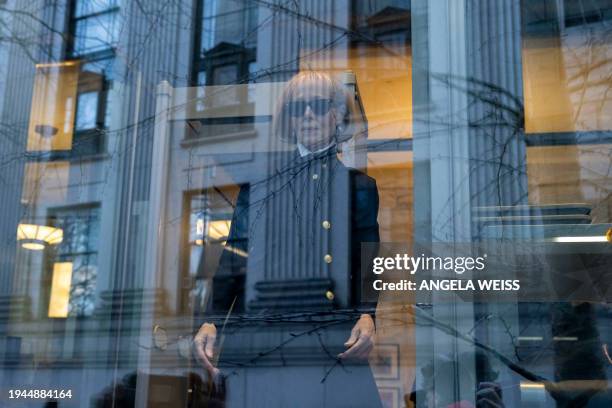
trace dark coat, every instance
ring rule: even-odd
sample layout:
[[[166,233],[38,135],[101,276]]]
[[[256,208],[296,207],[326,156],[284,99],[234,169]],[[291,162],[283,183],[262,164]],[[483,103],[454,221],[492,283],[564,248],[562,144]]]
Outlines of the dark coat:
[[[297,152],[266,155],[265,160],[258,160],[267,170],[254,181],[240,189],[232,219],[230,233],[213,280],[212,310],[199,318],[200,322],[214,321],[219,325],[235,299],[230,335],[224,336],[224,326],[219,327],[218,339],[223,348],[219,358],[219,367],[249,367],[258,365],[265,355],[265,368],[258,368],[256,374],[230,377],[228,387],[248,387],[237,394],[257,395],[257,400],[249,400],[249,406],[326,406],[381,407],[375,381],[367,363],[346,361],[339,367],[333,356],[347,349],[344,345],[360,313],[365,312],[373,314],[373,309],[335,312],[333,310],[375,305],[375,295],[365,300],[361,288],[372,284],[363,283],[361,265],[369,266],[378,249],[379,229],[377,220],[379,200],[375,181],[362,172],[345,166],[332,150],[303,158]],[[245,312],[260,314],[244,318],[238,317]],[[361,243],[370,243],[363,251]],[[368,271],[366,278],[374,275]]]
[[[364,294],[362,288],[371,286],[371,272],[362,277],[362,262],[370,264],[377,251],[379,239],[378,213],[379,199],[375,180],[358,170],[346,167],[337,157],[334,148],[322,153],[302,157],[296,152],[269,154],[266,176],[240,188],[232,220],[230,233],[213,282],[213,311],[220,312],[226,311],[236,295],[236,311],[245,310],[296,309],[310,310],[323,308],[367,306],[375,305],[376,296]],[[371,243],[364,249],[362,258],[361,243]]]

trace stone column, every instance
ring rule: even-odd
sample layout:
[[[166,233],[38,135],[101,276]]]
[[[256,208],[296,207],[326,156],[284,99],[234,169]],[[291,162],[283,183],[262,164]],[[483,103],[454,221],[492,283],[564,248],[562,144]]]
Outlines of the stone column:
[[[414,145],[414,193],[415,241],[420,251],[444,242],[452,250],[454,244],[476,242],[481,235],[473,214],[475,209],[484,206],[516,205],[527,201],[522,93],[520,25],[519,3],[510,1],[480,2],[471,0],[430,2],[417,0],[412,2]],[[434,373],[446,366],[435,357],[445,353],[452,356],[473,355],[475,348],[451,336],[443,335],[436,328],[418,326],[417,331],[417,365],[422,366],[434,361]],[[475,304],[469,299],[448,303],[438,302],[435,292],[430,299],[433,317],[465,333],[474,325]],[[467,384],[471,379],[455,375],[453,389],[439,390],[445,393],[451,392],[456,400],[473,400],[476,384]],[[474,359],[462,358],[457,361],[458,372],[474,372]]]

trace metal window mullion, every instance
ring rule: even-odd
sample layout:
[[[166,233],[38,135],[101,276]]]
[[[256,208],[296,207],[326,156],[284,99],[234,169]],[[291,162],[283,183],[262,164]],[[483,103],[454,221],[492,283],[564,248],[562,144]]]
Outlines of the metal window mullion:
[[[75,23],[76,22],[80,20],[85,20],[85,19],[98,17],[102,15],[114,13],[119,11],[121,9],[117,6],[108,9],[80,16],[73,16],[72,19]]]

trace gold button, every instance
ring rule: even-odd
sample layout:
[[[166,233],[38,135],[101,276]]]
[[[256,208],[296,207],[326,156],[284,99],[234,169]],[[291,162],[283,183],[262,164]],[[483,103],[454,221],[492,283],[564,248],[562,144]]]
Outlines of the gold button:
[[[606,238],[608,242],[612,242],[612,228],[607,229]]]
[[[313,174],[312,177],[313,180],[317,180],[319,176],[317,175],[319,174]]]
[[[331,290],[327,290],[325,294],[326,298],[331,301],[332,300],[333,300],[335,296],[333,292]]]
[[[329,264],[332,262],[332,256],[330,254],[326,254],[323,259],[324,259],[325,262]]]
[[[325,220],[322,223],[322,227],[325,229],[330,229],[331,227],[331,223],[329,221]]]

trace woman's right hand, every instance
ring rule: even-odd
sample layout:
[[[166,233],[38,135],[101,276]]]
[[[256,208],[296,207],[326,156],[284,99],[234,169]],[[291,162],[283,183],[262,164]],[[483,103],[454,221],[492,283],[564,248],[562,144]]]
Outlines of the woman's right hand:
[[[211,323],[204,323],[199,329],[194,339],[194,343],[195,353],[197,358],[208,372],[211,377],[214,378],[219,374],[219,369],[215,367],[212,362],[214,351],[214,345],[216,340],[217,330],[215,325]]]

